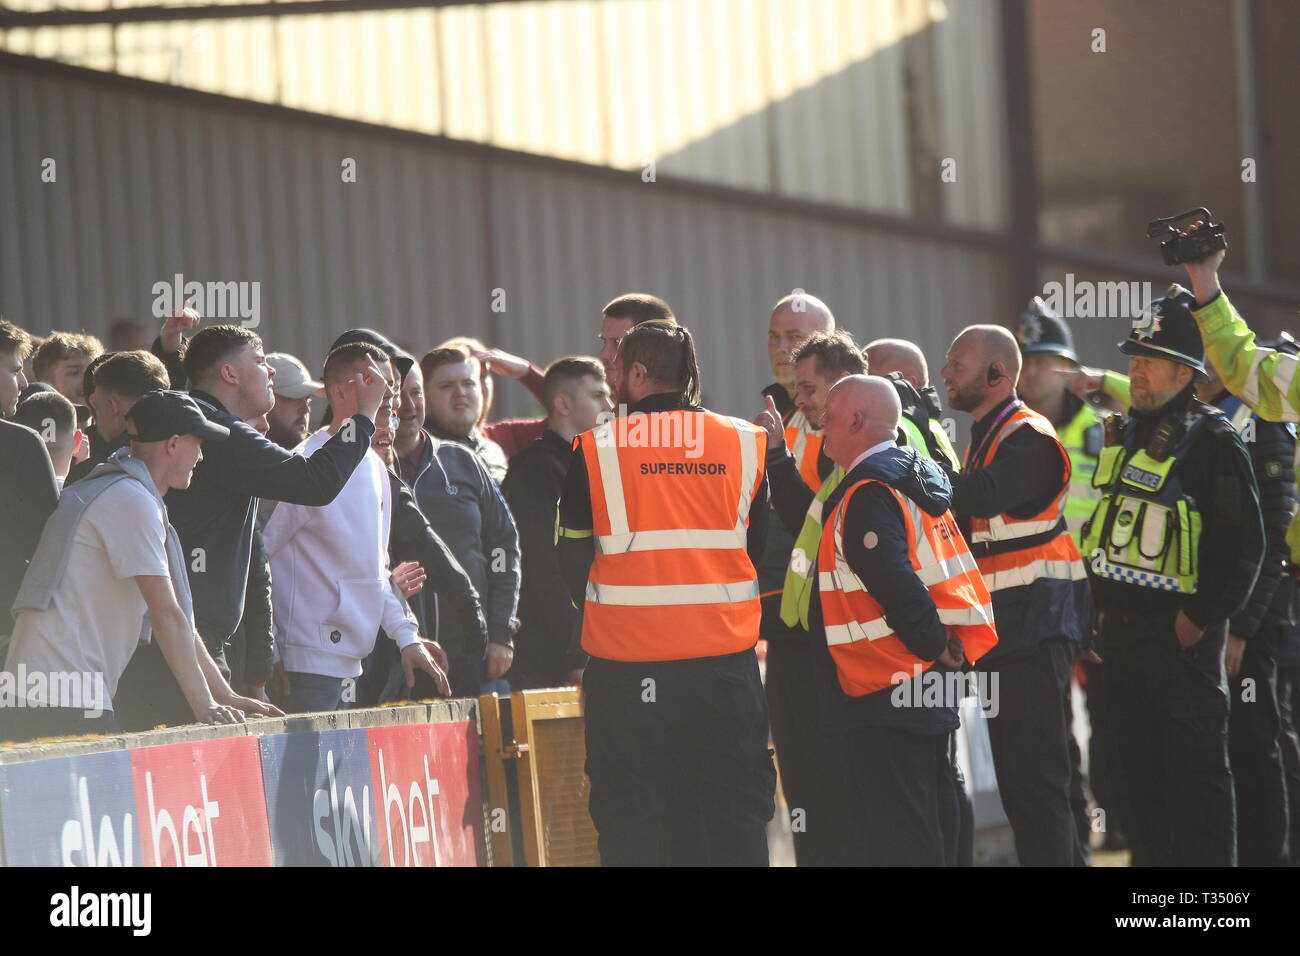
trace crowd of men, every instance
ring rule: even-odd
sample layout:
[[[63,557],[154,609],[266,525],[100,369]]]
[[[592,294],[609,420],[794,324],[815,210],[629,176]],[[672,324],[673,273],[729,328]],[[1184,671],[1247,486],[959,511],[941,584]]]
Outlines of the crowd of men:
[[[1068,325],[1036,299],[1016,323],[968,326],[951,341],[939,373],[949,409],[970,416],[960,443],[920,347],[896,336],[859,344],[820,299],[802,292],[777,301],[767,327],[773,381],[753,421],[706,410],[693,334],[659,297],[622,294],[600,312],[600,355],[560,357],[546,368],[461,336],[415,356],[371,328],[344,331],[313,371],[242,326],[207,324],[188,306],[165,320],[157,337],[130,321],[115,325],[107,352],[93,336],[55,332],[41,340],[0,321],[0,477],[6,534],[0,562],[0,631],[8,674],[101,674],[104,699],[87,708],[30,679],[0,712],[0,739],[18,740],[371,705],[386,701],[582,684],[591,808],[604,864],[765,865],[778,766],[799,865],[972,865],[973,809],[956,756],[963,698],[982,707],[1002,802],[1022,865],[1085,865],[1094,843],[1131,849],[1135,865],[1284,865],[1297,859],[1300,815],[1300,628],[1292,570],[1300,566],[1294,427],[1300,403],[1296,348],[1260,345],[1217,284],[1222,252],[1188,265],[1191,290],[1172,285],[1120,344],[1129,375],[1082,367]],[[544,408],[544,418],[489,421],[496,378],[516,379]],[[1073,728],[1073,687],[1083,688],[1091,728],[1086,785]]]

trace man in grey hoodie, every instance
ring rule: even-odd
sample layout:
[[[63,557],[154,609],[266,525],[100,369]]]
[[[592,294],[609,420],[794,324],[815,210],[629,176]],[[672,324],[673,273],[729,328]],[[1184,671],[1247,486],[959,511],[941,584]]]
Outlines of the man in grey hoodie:
[[[188,486],[204,442],[227,439],[229,430],[206,419],[195,402],[183,393],[159,390],[145,394],[126,415],[132,448],[121,450],[65,494],[47,524],[14,603],[15,626],[5,666],[7,681],[16,694],[0,697],[0,738],[19,740],[56,735],[116,732],[113,700],[118,681],[138,646],[156,639],[197,720],[208,724],[242,722],[244,710],[272,716],[281,712],[270,705],[237,695],[223,678],[195,630],[184,555],[161,495]]]

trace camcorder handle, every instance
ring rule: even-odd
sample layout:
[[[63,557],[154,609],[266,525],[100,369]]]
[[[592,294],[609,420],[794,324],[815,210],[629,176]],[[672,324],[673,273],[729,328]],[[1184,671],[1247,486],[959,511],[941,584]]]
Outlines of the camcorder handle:
[[[1227,249],[1224,224],[1212,222],[1212,215],[1206,207],[1199,207],[1175,215],[1153,220],[1147,225],[1147,238],[1166,238],[1159,246],[1166,265],[1176,265],[1200,259],[1218,251]],[[1192,232],[1181,232],[1174,224],[1192,218],[1204,220],[1205,226]]]

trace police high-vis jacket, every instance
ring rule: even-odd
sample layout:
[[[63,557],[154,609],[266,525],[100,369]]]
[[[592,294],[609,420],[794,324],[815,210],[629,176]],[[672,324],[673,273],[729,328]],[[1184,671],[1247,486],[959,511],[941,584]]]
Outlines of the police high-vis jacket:
[[[864,478],[848,488],[830,516],[822,536],[818,559],[818,586],[825,637],[843,690],[852,697],[863,696],[909,679],[932,664],[917,657],[895,633],[888,620],[889,612],[868,590],[845,556],[844,521],[851,499],[866,485],[878,485],[891,493],[901,512],[912,570],[927,589],[943,629],[959,638],[968,661],[978,661],[997,641],[991,598],[974,560],[949,510],[937,516],[921,508],[914,500],[881,480]]]
[[[751,649],[758,639],[761,614],[756,570],[746,547],[751,508],[763,485],[767,433],[748,422],[699,409],[677,408],[663,411],[637,412],[605,423],[574,439],[584,461],[589,488],[595,554],[588,576],[583,613],[582,647],[591,656],[618,661],[667,661],[719,656]],[[561,526],[561,537],[574,532]]]
[[[1207,361],[1214,367],[1226,387],[1262,418],[1270,421],[1293,423],[1300,422],[1300,376],[1295,375],[1300,365],[1300,356],[1258,345],[1254,334],[1222,291],[1209,302],[1191,311],[1201,332]],[[1300,565],[1300,512],[1288,528],[1287,539],[1292,564]]]

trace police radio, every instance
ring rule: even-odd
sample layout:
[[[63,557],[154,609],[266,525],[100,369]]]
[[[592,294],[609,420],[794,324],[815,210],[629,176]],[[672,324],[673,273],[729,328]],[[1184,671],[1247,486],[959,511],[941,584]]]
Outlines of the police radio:
[[[1221,223],[1215,223],[1209,210],[1203,206],[1176,215],[1151,221],[1147,227],[1147,237],[1152,239],[1166,237],[1159,247],[1166,265],[1175,265],[1197,260],[1221,250],[1226,250],[1225,226]],[[1174,224],[1195,216],[1205,223],[1202,227],[1190,232],[1179,231]]]

